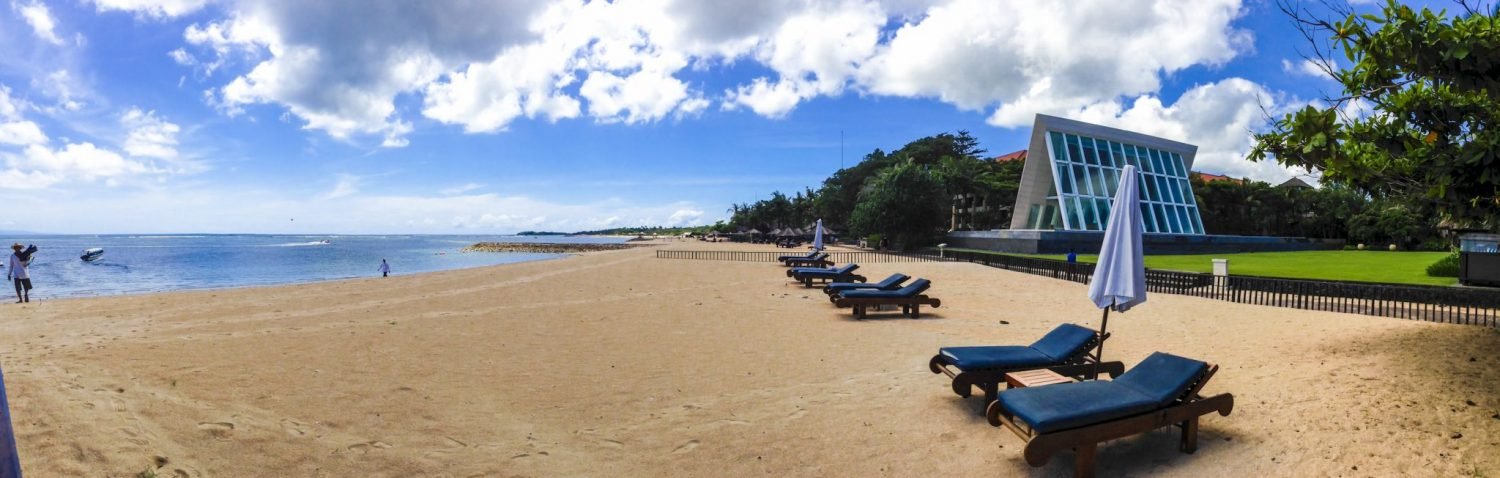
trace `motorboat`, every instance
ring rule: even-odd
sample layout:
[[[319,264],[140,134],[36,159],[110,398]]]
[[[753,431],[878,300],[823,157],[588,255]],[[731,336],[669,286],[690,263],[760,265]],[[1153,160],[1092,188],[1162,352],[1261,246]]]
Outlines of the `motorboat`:
[[[80,259],[86,262],[93,262],[103,257],[105,250],[102,248],[90,248],[83,251],[80,256]]]

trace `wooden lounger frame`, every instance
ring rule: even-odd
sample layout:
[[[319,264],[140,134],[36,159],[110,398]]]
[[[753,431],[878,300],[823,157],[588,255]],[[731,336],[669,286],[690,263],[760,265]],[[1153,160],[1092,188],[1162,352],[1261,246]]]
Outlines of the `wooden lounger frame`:
[[[856,282],[863,283],[867,281],[865,276],[852,273],[837,275],[825,275],[821,274],[811,275],[806,275],[798,274],[793,276],[806,287],[812,287],[815,281],[821,284],[825,284],[835,282]]]
[[[1172,425],[1181,427],[1180,451],[1191,454],[1197,450],[1197,437],[1200,417],[1215,412],[1226,417],[1232,412],[1234,401],[1232,394],[1225,393],[1205,398],[1198,393],[1219,368],[1210,363],[1205,372],[1172,405],[1144,413],[1081,427],[1047,433],[1037,433],[1005,412],[999,402],[990,402],[986,414],[989,423],[996,427],[1005,426],[1027,442],[1023,455],[1027,463],[1034,467],[1044,466],[1056,453],[1068,450],[1075,450],[1075,477],[1094,477],[1098,443],[1130,436]]]
[[[952,390],[961,397],[967,398],[971,396],[973,387],[979,387],[984,393],[984,401],[980,409],[984,410],[997,399],[999,384],[1005,381],[1004,374],[1012,372],[1045,368],[1061,375],[1081,380],[1096,379],[1099,374],[1105,374],[1112,378],[1124,373],[1124,362],[1101,362],[1098,353],[1098,346],[1100,342],[1109,338],[1111,334],[1106,333],[1101,337],[1095,330],[1095,338],[1089,341],[1081,352],[1058,365],[986,369],[969,371],[960,370],[955,366],[941,353],[935,355],[929,362],[929,369],[934,373],[941,373],[952,379]]]
[[[826,257],[821,259],[799,258],[801,259],[789,259],[783,262],[786,267],[828,267],[833,265],[834,263]]]
[[[902,314],[915,318],[919,317],[919,310],[921,305],[928,305],[934,308],[940,307],[941,303],[939,299],[923,295],[917,295],[910,297],[877,297],[873,298],[859,297],[849,297],[839,296],[834,299],[834,305],[838,307],[852,307],[854,319],[864,319],[868,306],[893,305],[902,305]]]

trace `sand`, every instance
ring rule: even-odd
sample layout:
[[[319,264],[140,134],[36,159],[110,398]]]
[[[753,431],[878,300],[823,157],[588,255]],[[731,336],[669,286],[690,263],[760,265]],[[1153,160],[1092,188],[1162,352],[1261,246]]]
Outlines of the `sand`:
[[[896,271],[931,279],[944,305],[917,321],[885,313],[860,322],[830,305],[821,292],[791,284],[774,264],[658,259],[647,248],[477,269],[291,286],[33,302],[0,306],[0,347],[23,464],[29,476],[133,476],[149,469],[165,476],[1061,476],[1073,473],[1070,453],[1037,470],[1023,462],[1019,438],[983,422],[976,398],[960,399],[925,364],[941,345],[1029,343],[1062,321],[1096,326],[1099,313],[1086,302],[1082,285],[963,263],[868,264],[862,270],[875,279]],[[1204,392],[1236,395],[1234,414],[1205,418],[1197,454],[1178,454],[1173,429],[1110,442],[1099,449],[1100,475],[1227,476],[1459,476],[1500,474],[1500,334],[1493,329],[1243,305],[1158,293],[1147,303],[1113,319],[1106,357],[1134,364],[1157,349],[1217,363],[1222,369]],[[771,247],[682,241],[663,248],[775,250]]]

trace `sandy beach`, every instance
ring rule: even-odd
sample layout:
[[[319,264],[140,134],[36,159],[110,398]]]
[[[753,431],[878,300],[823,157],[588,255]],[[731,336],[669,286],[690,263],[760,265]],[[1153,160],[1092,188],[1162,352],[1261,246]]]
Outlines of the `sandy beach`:
[[[277,287],[46,301],[0,306],[0,345],[23,467],[29,476],[133,476],[149,468],[161,476],[1064,476],[1074,471],[1070,453],[1037,470],[1024,463],[1020,438],[983,422],[976,398],[960,399],[925,364],[941,345],[1028,344],[1061,322],[1097,326],[1100,313],[1085,300],[1086,286],[970,264],[952,263],[869,264],[860,269],[874,280],[896,271],[931,279],[943,305],[916,321],[888,313],[857,322],[818,291],[794,285],[775,264],[655,259],[652,247],[477,269]],[[1099,449],[1099,474],[1106,476],[1493,476],[1500,471],[1500,338],[1494,329],[1265,307],[1158,294],[1145,304],[1112,319],[1106,356],[1132,365],[1157,350],[1217,363],[1222,368],[1204,392],[1236,395],[1233,415],[1205,417],[1197,454],[1180,454],[1170,428],[1108,443]],[[686,241],[663,248],[777,250],[771,247]]]

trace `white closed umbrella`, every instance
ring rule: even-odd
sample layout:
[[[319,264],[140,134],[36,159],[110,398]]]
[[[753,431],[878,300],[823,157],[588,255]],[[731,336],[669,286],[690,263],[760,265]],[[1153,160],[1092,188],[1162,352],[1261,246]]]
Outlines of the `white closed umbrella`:
[[[1108,315],[1111,308],[1118,312],[1124,312],[1136,305],[1146,301],[1147,295],[1143,257],[1142,224],[1140,209],[1137,172],[1135,167],[1127,165],[1123,171],[1110,213],[1098,259],[1089,287],[1088,295],[1098,308],[1104,309],[1100,332],[1101,336],[1106,332]],[[1101,361],[1104,341],[1100,340],[1098,352]]]
[[[818,219],[816,223],[813,244],[813,249],[821,252],[824,248],[823,229],[821,219]]]

